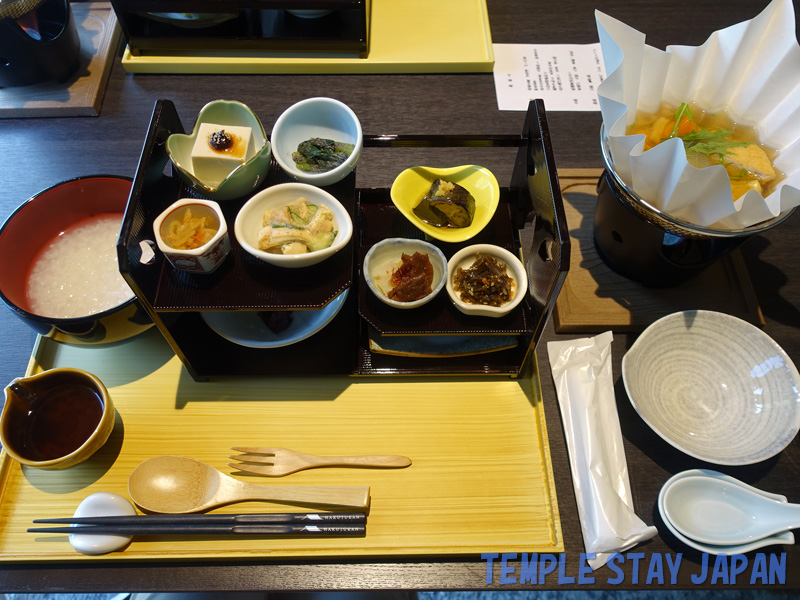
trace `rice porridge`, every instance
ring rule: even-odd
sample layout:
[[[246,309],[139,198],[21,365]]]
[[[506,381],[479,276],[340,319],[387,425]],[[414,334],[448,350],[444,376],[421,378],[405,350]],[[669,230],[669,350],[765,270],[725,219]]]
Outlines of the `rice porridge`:
[[[34,314],[55,318],[71,318],[95,314],[114,307],[131,298],[134,294],[119,272],[116,250],[117,239],[123,216],[119,214],[104,214],[82,220],[65,230],[37,255],[29,272],[26,291],[30,309]]]

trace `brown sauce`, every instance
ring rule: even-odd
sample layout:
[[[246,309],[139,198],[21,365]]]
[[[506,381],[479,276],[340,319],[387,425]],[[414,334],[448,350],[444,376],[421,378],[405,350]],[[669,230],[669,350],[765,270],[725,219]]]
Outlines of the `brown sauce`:
[[[247,149],[246,142],[243,138],[238,135],[223,130],[212,132],[207,139],[210,149],[219,154],[230,155],[237,157],[243,158]]]
[[[422,299],[432,293],[433,267],[427,254],[416,252],[412,255],[403,253],[401,258],[402,263],[391,275],[390,282],[393,287],[387,294],[388,298],[400,302],[411,302]]]
[[[67,455],[79,448],[94,432],[101,420],[104,408],[102,399],[96,391],[85,385],[73,383],[64,383],[42,394],[34,400],[28,412],[18,415],[18,422],[13,424],[14,447],[19,454],[31,460],[40,461],[50,460]]]

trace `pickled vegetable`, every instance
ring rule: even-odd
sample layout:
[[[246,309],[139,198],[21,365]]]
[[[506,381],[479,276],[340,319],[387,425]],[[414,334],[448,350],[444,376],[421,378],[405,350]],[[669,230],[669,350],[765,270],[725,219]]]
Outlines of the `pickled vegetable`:
[[[168,231],[163,238],[165,243],[172,248],[183,250],[190,250],[199,248],[209,242],[216,235],[217,229],[207,226],[208,217],[194,217],[190,208],[187,208],[182,217],[170,221],[168,227]]]
[[[400,302],[411,302],[422,299],[432,293],[433,267],[427,254],[416,252],[412,255],[403,253],[401,257],[401,265],[394,270],[390,278],[391,288],[387,295],[388,298]]]
[[[453,289],[458,292],[462,301],[471,304],[477,304],[498,307],[509,302],[515,295],[515,282],[507,273],[507,265],[493,256],[477,254],[475,262],[467,269],[459,267],[454,275],[453,284]]]

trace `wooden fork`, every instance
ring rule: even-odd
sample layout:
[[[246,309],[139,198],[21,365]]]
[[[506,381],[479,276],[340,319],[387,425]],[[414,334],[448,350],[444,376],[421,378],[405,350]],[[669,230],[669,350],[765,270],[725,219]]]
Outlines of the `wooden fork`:
[[[244,453],[239,455],[232,455],[228,457],[241,461],[245,464],[233,463],[228,463],[229,466],[245,472],[274,477],[284,476],[304,469],[333,466],[356,467],[396,468],[402,468],[411,465],[411,460],[405,456],[393,455],[322,456],[310,455],[279,447],[232,447],[231,450]],[[245,463],[259,463],[257,465]]]

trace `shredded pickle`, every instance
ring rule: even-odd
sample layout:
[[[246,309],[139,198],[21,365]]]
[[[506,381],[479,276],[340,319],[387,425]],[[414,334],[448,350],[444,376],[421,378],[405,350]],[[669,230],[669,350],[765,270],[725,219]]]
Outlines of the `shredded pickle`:
[[[474,264],[466,269],[459,267],[456,272],[453,282],[453,287],[455,291],[460,293],[460,300],[470,304],[477,304],[498,307],[510,301],[514,296],[515,281],[507,275],[507,265],[493,256],[477,254]]]
[[[206,226],[207,217],[193,217],[190,208],[187,208],[182,218],[173,220],[169,223],[167,235],[164,237],[164,241],[172,248],[176,249],[189,250],[198,248],[206,244],[213,238],[217,231]]]

